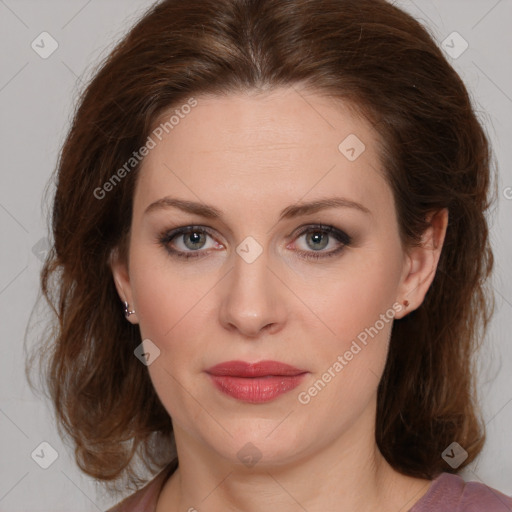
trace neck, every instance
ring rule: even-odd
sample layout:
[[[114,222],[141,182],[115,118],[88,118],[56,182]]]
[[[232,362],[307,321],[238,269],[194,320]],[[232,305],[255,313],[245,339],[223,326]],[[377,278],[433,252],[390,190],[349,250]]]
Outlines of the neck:
[[[342,512],[369,511],[407,511],[428,489],[429,481],[405,476],[393,470],[383,457],[375,444],[374,429],[362,430],[362,425],[375,425],[366,418],[362,418],[342,436],[326,443],[319,449],[316,443],[314,451],[305,450],[286,463],[265,463],[261,461],[250,467],[227,460],[175,425],[175,434],[180,466],[162,490],[156,511],[193,510],[208,510],[212,512],[229,512],[233,511],[256,512],[275,509],[285,512],[301,510],[336,510]]]

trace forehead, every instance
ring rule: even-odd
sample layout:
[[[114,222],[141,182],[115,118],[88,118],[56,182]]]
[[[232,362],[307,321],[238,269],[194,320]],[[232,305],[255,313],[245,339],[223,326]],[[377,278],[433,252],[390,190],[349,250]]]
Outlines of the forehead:
[[[263,93],[253,91],[219,96],[201,96],[197,98],[197,104],[187,115],[183,115],[178,124],[162,137],[170,139],[168,145],[178,145],[184,149],[194,146],[194,154],[215,153],[223,152],[227,149],[233,153],[250,150],[254,152],[285,151],[289,148],[299,149],[305,145],[337,148],[340,136],[356,133],[363,139],[373,139],[376,135],[366,121],[357,116],[347,103],[322,95],[291,87],[278,89]],[[166,112],[158,121],[163,125],[173,112],[180,109],[179,105]]]
[[[144,159],[136,195],[136,203],[146,204],[167,193],[174,196],[179,195],[191,200],[222,204],[229,195],[238,198],[237,204],[261,208],[264,204],[296,202],[306,195],[309,200],[338,191],[359,202],[378,201],[387,185],[383,178],[377,144],[378,136],[369,123],[346,104],[328,97],[294,88],[284,88],[263,93],[241,93],[222,96],[196,96],[197,105],[179,116],[179,122],[164,130],[155,146]],[[177,105],[164,114],[155,125],[157,129],[181,107]]]

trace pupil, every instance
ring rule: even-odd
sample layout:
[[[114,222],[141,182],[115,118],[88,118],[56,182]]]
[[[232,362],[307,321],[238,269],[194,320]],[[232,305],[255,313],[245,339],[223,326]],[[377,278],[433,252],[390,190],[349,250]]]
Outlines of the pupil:
[[[327,244],[326,240],[327,238],[324,234],[320,232],[316,232],[308,237],[314,242],[312,243],[317,244],[322,241],[323,238],[324,242],[319,248],[318,244],[314,249],[316,250],[325,248]]]
[[[194,249],[197,248],[196,245],[200,244],[203,234],[201,233],[195,232],[191,232],[185,240],[185,244],[190,248]],[[188,241],[192,246],[193,247],[189,247],[189,246]]]

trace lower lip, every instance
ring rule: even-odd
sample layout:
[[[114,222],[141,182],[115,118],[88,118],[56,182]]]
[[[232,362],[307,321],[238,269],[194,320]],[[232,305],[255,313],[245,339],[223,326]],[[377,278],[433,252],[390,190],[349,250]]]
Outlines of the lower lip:
[[[222,392],[238,400],[253,403],[261,403],[271,401],[279,396],[292,390],[298,386],[304,377],[305,373],[292,376],[270,376],[253,378],[211,375],[210,376],[215,386]]]

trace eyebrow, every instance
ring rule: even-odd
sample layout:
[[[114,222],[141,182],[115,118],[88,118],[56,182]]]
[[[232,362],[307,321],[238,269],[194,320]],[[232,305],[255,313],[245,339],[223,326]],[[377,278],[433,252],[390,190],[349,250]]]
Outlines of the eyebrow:
[[[372,215],[371,211],[360,203],[340,197],[329,197],[309,202],[301,202],[290,205],[282,210],[280,215],[279,220],[294,218],[303,215],[312,214],[324,209],[333,208],[350,208],[358,210],[367,215]],[[150,204],[145,210],[144,214],[159,210],[171,208],[176,208],[188,213],[195,214],[207,218],[215,219],[222,217],[223,212],[213,206],[202,203],[184,200],[167,196]]]

